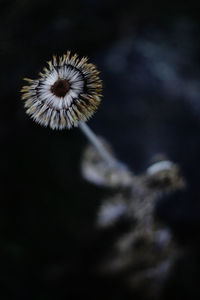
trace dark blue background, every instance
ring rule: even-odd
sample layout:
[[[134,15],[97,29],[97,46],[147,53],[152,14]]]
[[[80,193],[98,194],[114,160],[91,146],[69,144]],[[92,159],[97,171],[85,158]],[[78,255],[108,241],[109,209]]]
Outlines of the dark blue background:
[[[180,164],[188,183],[187,192],[177,193],[172,197],[159,200],[157,211],[158,216],[171,227],[181,247],[192,247],[197,250],[194,255],[187,257],[172,279],[173,284],[166,288],[166,299],[175,295],[187,299],[199,298],[199,240],[200,218],[199,180],[200,166],[199,160],[200,150],[200,33],[199,10],[194,0],[186,4],[178,1],[169,2],[116,0],[106,1],[95,0],[75,1],[0,1],[0,63],[1,110],[0,127],[1,156],[0,169],[1,173],[0,206],[0,276],[2,299],[64,299],[85,296],[89,299],[132,299],[133,295],[120,279],[112,279],[101,277],[93,271],[93,266],[105,255],[107,242],[106,237],[95,231],[94,224],[98,208],[107,191],[85,182],[80,176],[80,160],[86,141],[78,129],[61,132],[43,128],[31,121],[25,113],[19,92],[23,84],[23,77],[37,78],[38,73],[53,54],[61,55],[69,49],[81,56],[86,55],[99,67],[104,84],[104,97],[99,110],[89,124],[99,134],[105,137],[113,146],[119,158],[126,163],[138,174],[149,165],[153,156],[161,152],[170,159]]]

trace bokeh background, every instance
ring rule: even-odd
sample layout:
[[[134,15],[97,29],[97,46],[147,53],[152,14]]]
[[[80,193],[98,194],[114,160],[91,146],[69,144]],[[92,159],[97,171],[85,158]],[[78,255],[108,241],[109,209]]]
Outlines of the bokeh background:
[[[199,177],[200,173],[200,20],[200,13],[195,1],[184,2],[174,1],[148,1],[90,0],[78,1],[0,0],[1,107],[0,130],[1,151],[0,243],[0,299],[65,299],[85,296],[89,299],[133,299],[133,294],[121,281],[120,277],[113,279],[94,272],[93,266],[102,259],[107,249],[108,237],[96,231],[94,226],[97,212],[103,198],[109,192],[102,188],[94,186],[82,179],[80,171],[80,161],[87,142],[78,129],[61,132],[43,128],[31,121],[25,113],[20,96],[20,90],[23,84],[23,77],[37,78],[37,74],[53,54],[61,55],[69,49],[81,56],[88,56],[99,68],[104,84],[104,98],[99,110],[89,124],[98,134],[104,136],[113,146],[119,158],[123,161],[137,174],[143,172],[156,154],[164,154],[170,159],[180,165],[188,184],[187,191],[177,193],[172,196],[161,199],[157,206],[157,213],[160,219],[168,225],[181,247],[194,249],[192,256],[188,255],[177,267],[162,298],[168,299],[174,296],[184,299],[198,299],[200,295],[199,281],[200,273],[199,239],[200,221]]]

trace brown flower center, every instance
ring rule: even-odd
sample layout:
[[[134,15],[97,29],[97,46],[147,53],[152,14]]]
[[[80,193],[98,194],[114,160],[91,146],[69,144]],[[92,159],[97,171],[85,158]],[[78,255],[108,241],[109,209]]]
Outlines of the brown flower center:
[[[60,97],[64,97],[66,95],[70,88],[70,86],[69,82],[65,79],[58,79],[51,87],[51,91],[55,96]]]

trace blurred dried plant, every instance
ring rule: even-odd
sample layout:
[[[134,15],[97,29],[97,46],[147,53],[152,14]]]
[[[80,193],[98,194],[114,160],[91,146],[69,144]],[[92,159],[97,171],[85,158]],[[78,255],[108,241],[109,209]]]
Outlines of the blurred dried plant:
[[[103,186],[112,190],[112,196],[103,200],[98,212],[96,225],[99,230],[107,231],[113,228],[119,227],[121,223],[126,222],[130,224],[129,228],[124,232],[118,234],[113,243],[111,248],[97,267],[99,273],[109,276],[120,276],[133,292],[137,293],[145,299],[158,299],[172,268],[179,252],[178,248],[169,229],[155,219],[154,214],[155,204],[159,197],[164,194],[169,194],[176,190],[185,188],[185,182],[177,165],[163,157],[157,157],[153,164],[147,168],[145,173],[137,176],[127,169],[120,171],[108,168],[102,160],[94,148],[90,145],[86,149],[83,155],[82,164],[82,173],[84,178],[94,184]],[[111,154],[114,155],[110,145],[106,142],[102,140],[103,144]]]

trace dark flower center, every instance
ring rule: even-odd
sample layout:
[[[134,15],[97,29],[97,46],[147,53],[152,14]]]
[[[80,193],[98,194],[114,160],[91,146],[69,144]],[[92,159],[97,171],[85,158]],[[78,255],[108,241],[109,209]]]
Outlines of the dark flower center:
[[[66,95],[70,88],[70,86],[69,82],[65,79],[59,79],[52,85],[51,90],[51,91],[55,96],[60,97],[64,97]]]

